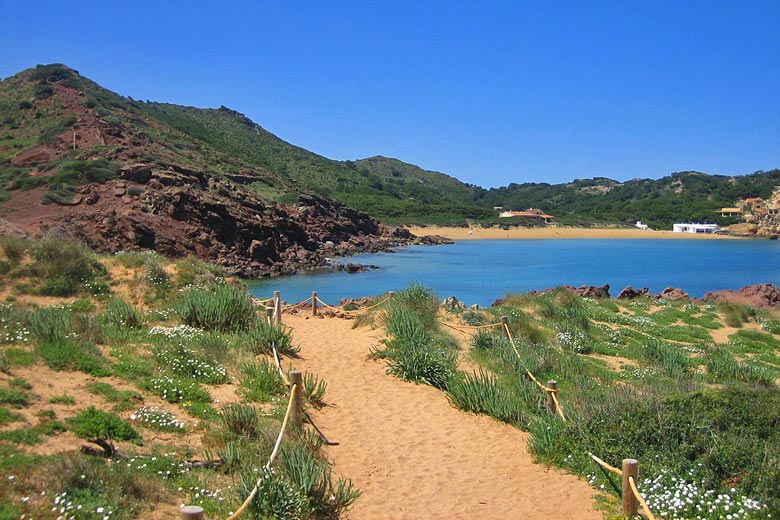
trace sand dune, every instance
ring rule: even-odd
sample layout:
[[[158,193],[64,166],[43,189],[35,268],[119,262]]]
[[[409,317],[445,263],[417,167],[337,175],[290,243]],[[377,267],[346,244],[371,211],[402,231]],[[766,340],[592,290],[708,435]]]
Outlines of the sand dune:
[[[302,359],[294,361],[295,366],[315,372],[328,383],[326,398],[328,406],[314,414],[315,420],[330,440],[339,444],[326,449],[334,464],[336,473],[352,479],[364,494],[347,517],[352,520],[395,519],[426,519],[521,518],[527,520],[556,518],[598,519],[602,516],[592,508],[594,491],[580,479],[533,463],[526,449],[526,434],[487,417],[464,413],[451,406],[443,393],[430,387],[404,382],[386,375],[383,362],[367,359],[371,346],[379,344],[380,332],[366,327],[351,329],[352,322],[336,318],[309,318],[300,315],[284,317],[292,328],[294,341],[301,346]]]

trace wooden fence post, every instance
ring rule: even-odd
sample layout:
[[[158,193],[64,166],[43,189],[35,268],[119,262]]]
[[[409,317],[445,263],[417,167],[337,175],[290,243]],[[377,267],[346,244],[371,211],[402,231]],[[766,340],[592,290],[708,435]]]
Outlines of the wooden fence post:
[[[188,505],[190,506],[182,506],[180,510],[181,520],[206,520],[202,507],[198,506]]]
[[[502,331],[505,337],[507,338],[511,337],[509,336],[508,323],[508,317],[506,316],[501,316],[500,318],[502,325]]]
[[[546,397],[546,404],[548,409],[552,414],[556,414],[556,408],[555,401],[553,395],[557,390],[557,380],[550,380],[547,382]]]
[[[274,291],[274,315],[276,324],[282,324],[282,316],[281,318],[282,309],[280,291]]]
[[[395,294],[395,292],[393,291],[389,291],[388,294],[388,299],[391,300],[394,298]]]
[[[290,384],[295,386],[293,393],[293,404],[290,419],[296,428],[301,428],[303,423],[303,375],[301,371],[290,371]]]
[[[266,313],[266,318],[269,324],[273,323],[275,311],[275,308],[267,308],[265,309]]]
[[[316,317],[317,315],[317,293],[318,292],[314,291],[311,298],[312,300],[312,316]]]
[[[634,494],[629,482],[629,477],[633,477],[635,483],[638,488],[638,461],[634,459],[623,459],[622,464],[622,497],[623,515],[626,517],[632,517],[638,513],[638,501]]]

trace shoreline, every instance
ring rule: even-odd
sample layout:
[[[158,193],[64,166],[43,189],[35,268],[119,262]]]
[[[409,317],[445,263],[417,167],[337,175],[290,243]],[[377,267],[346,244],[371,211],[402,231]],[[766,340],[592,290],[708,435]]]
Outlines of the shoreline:
[[[478,227],[420,226],[405,226],[411,233],[418,236],[431,235],[439,235],[455,240],[495,239],[661,239],[728,240],[742,240],[748,238],[740,236],[705,234],[677,233],[665,230],[643,230],[632,228],[583,228],[548,226],[531,228],[523,227],[513,227],[509,229],[503,229],[499,227],[487,228]]]

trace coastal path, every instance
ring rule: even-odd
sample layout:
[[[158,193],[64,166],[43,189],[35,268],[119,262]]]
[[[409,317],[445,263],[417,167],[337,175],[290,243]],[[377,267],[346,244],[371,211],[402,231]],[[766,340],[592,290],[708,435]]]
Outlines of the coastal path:
[[[351,320],[285,315],[285,324],[293,328],[293,342],[301,347],[301,359],[294,361],[295,369],[314,372],[328,383],[324,409],[310,412],[317,425],[334,445],[326,448],[327,455],[334,465],[334,475],[352,479],[363,494],[347,517],[352,520],[397,519],[434,519],[515,518],[527,520],[558,518],[597,519],[603,518],[593,507],[594,490],[585,482],[571,475],[533,463],[526,447],[527,434],[493,419],[460,411],[450,405],[444,393],[431,387],[402,381],[386,374],[384,361],[368,359],[372,346],[378,346],[383,333],[365,326],[353,330]]]

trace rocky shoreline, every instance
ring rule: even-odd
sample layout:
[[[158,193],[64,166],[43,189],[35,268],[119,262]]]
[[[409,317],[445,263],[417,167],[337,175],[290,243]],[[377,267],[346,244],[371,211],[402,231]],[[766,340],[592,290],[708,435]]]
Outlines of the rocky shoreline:
[[[52,234],[77,238],[98,252],[112,253],[123,250],[148,249],[170,257],[193,255],[220,266],[229,274],[247,278],[296,273],[328,265],[329,258],[388,251],[404,245],[452,243],[445,237],[417,237],[405,229],[384,226],[368,215],[313,193],[300,194],[295,204],[285,205],[265,200],[252,190],[219,176],[174,165],[133,164],[122,168],[119,179],[100,184],[88,184],[79,188],[77,195],[66,201],[40,205],[41,191],[15,192],[11,202],[19,211],[3,211],[2,227],[29,236]],[[363,270],[354,266],[345,268],[349,273]]]
[[[648,297],[654,300],[678,301],[683,300],[697,303],[709,301],[722,301],[755,307],[780,307],[780,288],[772,284],[766,283],[747,286],[737,290],[723,290],[707,292],[701,299],[693,298],[681,288],[668,287],[658,293],[654,294],[646,287],[639,289],[628,286],[621,290],[615,298],[619,300],[631,300],[643,297]],[[577,288],[567,285],[536,291],[531,291],[527,293],[533,295],[544,294],[561,288],[565,289],[578,296],[590,298],[611,298],[609,284],[602,286],[583,285]],[[445,299],[450,308],[466,308],[464,304],[453,297]],[[504,303],[504,299],[494,300],[493,306],[498,306]]]

